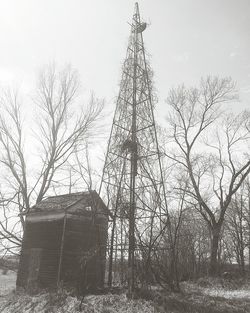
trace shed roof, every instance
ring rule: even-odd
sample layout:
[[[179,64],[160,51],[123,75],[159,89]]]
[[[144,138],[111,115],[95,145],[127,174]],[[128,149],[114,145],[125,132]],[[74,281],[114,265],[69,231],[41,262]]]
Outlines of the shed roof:
[[[97,206],[96,201],[98,201],[98,209],[107,209],[101,198],[99,196],[96,191],[91,190],[91,191],[82,192],[52,196],[45,199],[35,205],[30,209],[29,213],[42,213],[42,212],[46,213],[58,211],[62,212],[63,211],[76,211],[81,210],[89,206],[93,205]]]

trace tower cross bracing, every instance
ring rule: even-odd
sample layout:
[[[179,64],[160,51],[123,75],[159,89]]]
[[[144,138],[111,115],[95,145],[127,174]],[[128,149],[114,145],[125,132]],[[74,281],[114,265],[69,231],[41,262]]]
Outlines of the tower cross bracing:
[[[142,266],[146,267],[147,260],[152,252],[150,243],[157,240],[157,235],[166,211],[166,199],[161,160],[161,155],[158,143],[154,113],[154,101],[152,81],[152,71],[146,57],[143,39],[143,32],[147,29],[147,24],[141,21],[138,4],[136,3],[131,25],[129,41],[125,60],[122,69],[122,77],[120,83],[120,89],[117,99],[104,167],[100,189],[100,192],[106,200],[111,215],[110,224],[108,275],[108,282],[109,286],[115,283],[128,283],[129,293],[133,292],[139,280],[144,279],[138,276],[137,268]]]

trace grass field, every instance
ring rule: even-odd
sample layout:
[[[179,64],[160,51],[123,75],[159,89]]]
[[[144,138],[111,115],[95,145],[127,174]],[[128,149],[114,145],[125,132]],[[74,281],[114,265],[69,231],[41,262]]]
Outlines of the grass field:
[[[0,272],[0,297],[2,297],[7,294],[14,290],[15,288],[16,277],[16,273],[12,271],[8,271],[6,275],[3,275],[1,269]]]

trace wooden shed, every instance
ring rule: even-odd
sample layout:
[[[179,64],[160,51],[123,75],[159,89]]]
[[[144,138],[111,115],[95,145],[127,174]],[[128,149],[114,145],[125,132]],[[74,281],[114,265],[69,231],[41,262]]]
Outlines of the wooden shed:
[[[37,204],[27,213],[17,278],[17,287],[22,287],[28,290],[37,290],[37,288],[45,288],[56,287],[62,284],[76,289],[79,293],[84,293],[86,289],[95,290],[103,287],[105,271],[106,248],[108,229],[108,218],[107,209],[96,191],[89,191],[87,192],[68,194],[50,197]]]

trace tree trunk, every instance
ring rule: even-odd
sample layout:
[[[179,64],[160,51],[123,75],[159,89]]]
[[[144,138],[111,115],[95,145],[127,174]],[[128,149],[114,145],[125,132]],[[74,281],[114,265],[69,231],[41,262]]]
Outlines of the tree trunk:
[[[248,260],[249,272],[250,270],[250,188],[248,187],[249,188],[248,191],[248,236],[249,234],[248,239],[248,258],[249,256]]]
[[[114,242],[115,232],[116,222],[116,218],[114,215],[112,229],[111,233],[110,248],[109,262],[108,277],[108,287],[111,288],[112,286],[113,263]]]
[[[212,225],[211,232],[212,237],[211,240],[211,250],[210,263],[209,274],[212,276],[216,276],[218,273],[218,251],[220,235],[221,228],[222,227],[217,224],[213,226]]]
[[[240,247],[240,271],[242,275],[245,275],[245,261],[244,248],[242,247]]]

